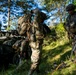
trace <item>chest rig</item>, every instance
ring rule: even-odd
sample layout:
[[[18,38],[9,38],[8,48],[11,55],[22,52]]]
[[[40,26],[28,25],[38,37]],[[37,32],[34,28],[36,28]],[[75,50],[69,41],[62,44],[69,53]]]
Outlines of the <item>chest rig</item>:
[[[72,33],[76,33],[76,13],[72,15],[69,15],[68,19],[67,17],[67,22],[66,27],[67,25],[67,30],[71,32]]]
[[[31,22],[30,35],[30,40],[35,42],[36,41],[39,39],[42,39],[43,38],[43,34],[42,29],[43,31],[42,24],[40,23],[38,23],[36,19],[38,18],[38,14],[32,14],[31,18]]]

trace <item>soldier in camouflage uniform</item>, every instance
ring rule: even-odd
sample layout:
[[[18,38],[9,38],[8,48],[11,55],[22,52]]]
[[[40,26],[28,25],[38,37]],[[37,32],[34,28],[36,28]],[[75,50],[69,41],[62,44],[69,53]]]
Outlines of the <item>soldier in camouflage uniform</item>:
[[[27,14],[26,14],[18,19],[18,26],[17,30],[19,34],[19,35],[24,36],[25,36],[25,39],[22,39],[21,42],[21,49],[20,47],[21,54],[23,50],[27,48],[25,48],[26,44],[28,46],[27,42],[28,43],[29,42],[27,37],[27,33],[30,27],[31,18],[30,20],[31,16],[31,14],[29,13]]]
[[[30,34],[29,39],[30,39],[30,43],[29,43],[32,51],[31,60],[32,63],[31,66],[30,70],[28,75],[32,75],[35,70],[38,72],[39,72],[39,67],[41,56],[42,47],[44,35],[43,32],[43,23],[46,18],[46,14],[44,14],[44,13],[39,11],[38,9],[35,9],[31,11],[32,13],[32,18],[31,16],[32,20],[33,21],[31,21],[33,25],[32,26],[30,32],[29,30]]]
[[[46,18],[46,14],[45,14],[37,9],[35,9],[30,12],[32,13],[27,14],[24,16],[18,19],[20,20],[18,23],[18,30],[20,35],[24,34],[27,35],[30,47],[31,47],[32,54],[31,55],[31,62],[32,62],[29,73],[28,74],[28,75],[32,75],[35,70],[39,71],[36,69],[38,69],[40,61],[42,48],[43,40],[44,36],[43,31],[43,23]]]
[[[76,34],[76,18],[75,5],[71,4],[69,4],[66,8],[66,10],[69,14],[66,20],[65,27],[66,31],[67,29],[68,35],[69,40],[70,39],[74,39],[74,37]]]
[[[71,56],[72,56],[74,51],[75,55],[76,55],[76,16],[75,5],[71,4],[69,4],[66,8],[66,10],[69,14],[66,20],[65,27],[66,31],[67,29],[68,34],[68,38],[72,40],[72,49]]]

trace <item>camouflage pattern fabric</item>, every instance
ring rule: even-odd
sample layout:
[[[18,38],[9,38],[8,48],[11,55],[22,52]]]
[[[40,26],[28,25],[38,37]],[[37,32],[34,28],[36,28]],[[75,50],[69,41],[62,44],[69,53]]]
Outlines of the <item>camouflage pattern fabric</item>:
[[[20,40],[18,40],[11,46],[18,51],[19,50],[20,50],[22,39]]]
[[[11,39],[7,40],[2,43],[9,46],[11,46],[18,40],[14,38]]]
[[[75,60],[76,58],[76,11],[75,10],[76,6],[72,4],[69,4],[66,8],[66,10],[68,13],[69,14],[66,20],[65,26],[64,26],[68,34],[68,37],[70,41],[71,39],[72,47],[71,57],[72,57],[74,52],[75,56]]]
[[[29,14],[25,14],[25,15],[19,18],[18,21],[18,26],[17,30],[20,35],[25,35],[25,33],[29,30],[30,26],[29,23],[30,25],[30,19],[31,15]]]
[[[73,39],[76,33],[76,13],[75,11],[73,15],[69,15],[66,20],[65,27],[66,31],[67,30],[69,37],[71,37]]]
[[[71,56],[70,57],[73,62],[75,60],[76,62],[76,34],[72,42],[72,47]]]
[[[37,12],[36,12],[34,17],[32,18],[34,19],[30,19],[33,17],[31,15],[27,14],[24,16],[19,18],[18,23],[18,30],[20,35],[27,35],[29,42],[29,44],[31,48],[32,53],[31,56],[31,62],[32,62],[29,73],[28,75],[32,75],[33,71],[37,69],[38,68],[41,56],[42,47],[44,35],[43,32],[43,22],[45,19],[44,13],[43,13],[39,11]]]

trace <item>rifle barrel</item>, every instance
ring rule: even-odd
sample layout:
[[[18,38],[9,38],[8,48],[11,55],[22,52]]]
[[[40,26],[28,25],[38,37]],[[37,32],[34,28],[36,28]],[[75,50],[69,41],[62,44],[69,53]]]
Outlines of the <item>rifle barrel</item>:
[[[4,40],[10,38],[15,38],[26,39],[26,37],[24,36],[7,36],[9,37],[5,36],[1,36],[3,37],[0,37],[0,40]]]

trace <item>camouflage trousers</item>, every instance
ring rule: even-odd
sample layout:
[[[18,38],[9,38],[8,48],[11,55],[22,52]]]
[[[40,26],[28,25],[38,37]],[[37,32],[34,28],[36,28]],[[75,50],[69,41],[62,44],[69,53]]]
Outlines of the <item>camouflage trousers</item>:
[[[71,56],[70,57],[72,61],[75,60],[76,62],[76,35],[75,35],[72,40],[72,47]]]
[[[32,51],[31,58],[31,62],[32,62],[30,70],[33,71],[28,75],[32,75],[32,72],[38,68],[39,66],[40,61],[41,57],[42,49],[42,41],[44,40],[39,40],[41,41],[31,42],[30,41],[30,46]]]

